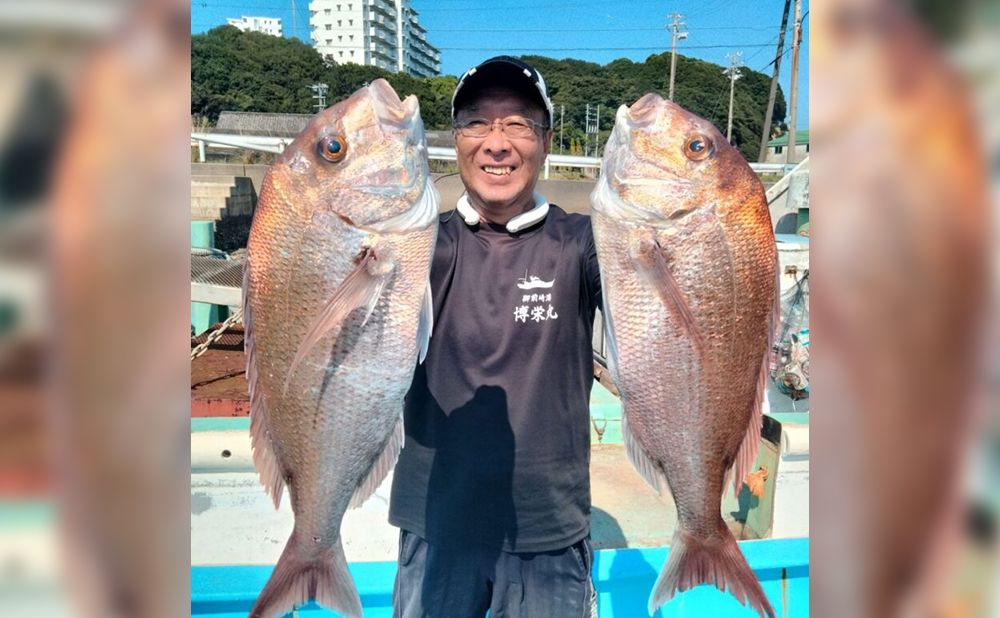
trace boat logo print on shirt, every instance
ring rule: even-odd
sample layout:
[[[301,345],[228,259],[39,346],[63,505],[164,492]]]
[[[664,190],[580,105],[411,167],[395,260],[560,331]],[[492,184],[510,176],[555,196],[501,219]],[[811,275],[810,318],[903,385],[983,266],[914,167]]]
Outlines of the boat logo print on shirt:
[[[518,280],[517,287],[526,292],[520,297],[520,304],[515,307],[513,313],[515,323],[540,322],[557,319],[558,315],[551,303],[553,298],[551,292],[545,291],[553,288],[554,280],[545,281],[537,276],[528,274],[526,269],[525,275]],[[526,291],[540,290],[532,293]]]

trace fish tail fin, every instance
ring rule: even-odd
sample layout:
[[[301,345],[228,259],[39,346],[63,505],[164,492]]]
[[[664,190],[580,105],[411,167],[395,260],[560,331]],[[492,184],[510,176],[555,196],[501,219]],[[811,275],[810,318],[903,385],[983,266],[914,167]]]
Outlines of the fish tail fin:
[[[761,618],[774,618],[775,614],[756,577],[741,552],[735,538],[726,529],[724,535],[711,539],[707,543],[679,530],[675,534],[667,559],[651,592],[648,605],[650,615],[674,596],[677,591],[684,591],[703,583],[714,584],[720,591],[728,591],[742,603],[757,611]]]
[[[352,618],[360,618],[362,614],[361,601],[348,569],[342,545],[339,538],[330,550],[317,552],[306,547],[299,541],[297,532],[293,532],[270,578],[264,587],[250,613],[249,618],[276,618],[292,611],[296,605],[314,600],[322,606]]]

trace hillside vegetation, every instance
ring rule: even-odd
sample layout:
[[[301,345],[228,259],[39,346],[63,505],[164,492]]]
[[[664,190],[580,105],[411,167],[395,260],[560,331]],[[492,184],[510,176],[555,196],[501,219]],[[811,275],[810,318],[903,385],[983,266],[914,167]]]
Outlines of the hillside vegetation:
[[[327,104],[336,102],[379,76],[390,82],[400,96],[417,95],[427,129],[449,129],[451,95],[457,81],[456,75],[421,78],[356,64],[338,65],[323,58],[316,50],[300,41],[241,31],[231,26],[222,26],[192,37],[192,115],[214,122],[222,110],[308,113],[315,110],[310,84],[320,82],[328,84]],[[562,149],[567,154],[584,154],[586,104],[593,109],[600,105],[600,144],[604,143],[612,126],[616,109],[622,104],[630,104],[646,92],[655,91],[665,96],[668,88],[670,52],[651,55],[641,63],[621,58],[605,65],[572,59],[559,60],[531,55],[522,58],[543,73],[556,111],[554,152],[558,152],[560,106],[565,108]],[[675,80],[675,101],[694,113],[711,120],[724,134],[728,109],[729,82],[720,65],[679,55]],[[771,76],[744,68],[744,76],[735,85],[733,140],[748,160],[756,160]],[[772,125],[779,131],[783,130],[787,104],[779,86]]]

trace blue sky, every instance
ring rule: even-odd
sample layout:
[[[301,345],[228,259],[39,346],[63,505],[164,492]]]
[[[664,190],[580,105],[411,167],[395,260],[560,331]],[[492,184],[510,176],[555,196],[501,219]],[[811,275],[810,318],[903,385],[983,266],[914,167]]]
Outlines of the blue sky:
[[[442,51],[442,73],[456,75],[486,58],[503,53],[544,55],[555,58],[575,58],[604,64],[621,57],[639,61],[670,48],[669,15],[675,11],[683,14],[689,38],[678,42],[678,53],[720,64],[728,64],[726,53],[743,50],[742,60],[749,68],[771,74],[783,4],[783,0],[695,0],[684,1],[638,0],[611,2],[603,0],[508,0],[506,4],[479,0],[412,0],[421,22],[427,29],[430,43]],[[192,0],[192,32],[199,33],[225,23],[226,17],[265,16],[282,18],[285,34],[309,42],[308,0],[296,0],[296,23],[293,31],[291,0]],[[800,53],[798,129],[808,127],[808,69],[809,15],[805,15]],[[791,13],[779,81],[788,100],[790,83],[792,17]],[[808,12],[809,2],[803,0],[803,13]]]

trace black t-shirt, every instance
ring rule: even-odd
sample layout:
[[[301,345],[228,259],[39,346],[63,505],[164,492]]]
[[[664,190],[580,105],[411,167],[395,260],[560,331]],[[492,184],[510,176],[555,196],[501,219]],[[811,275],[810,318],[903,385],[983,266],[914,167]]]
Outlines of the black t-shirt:
[[[411,531],[435,543],[475,543],[511,552],[538,552],[568,547],[588,534],[590,506],[589,467],[589,394],[593,382],[592,333],[595,310],[601,303],[600,275],[589,217],[552,206],[544,221],[516,234],[490,223],[469,227],[454,210],[442,214],[431,272],[435,327],[425,362],[418,366],[404,406],[406,441],[394,473],[389,517],[391,524]]]

